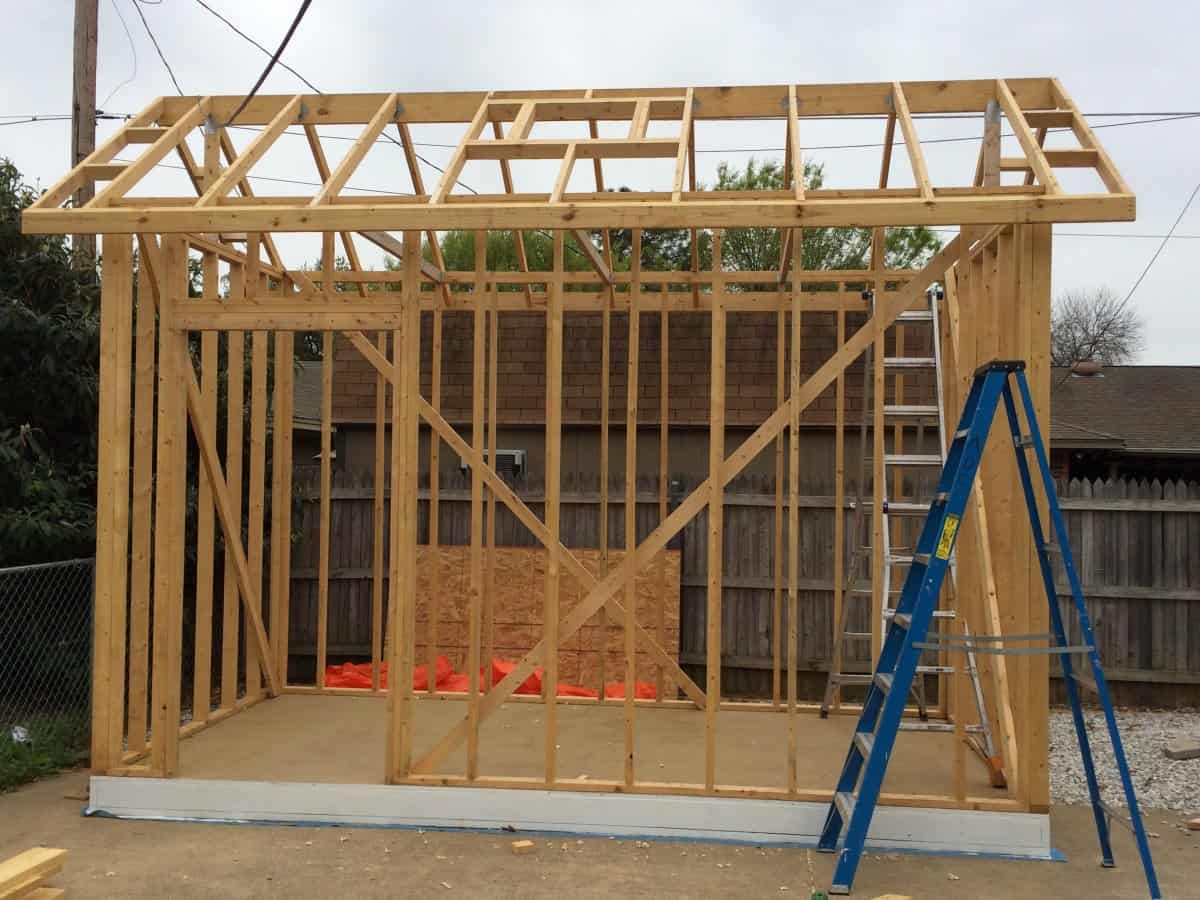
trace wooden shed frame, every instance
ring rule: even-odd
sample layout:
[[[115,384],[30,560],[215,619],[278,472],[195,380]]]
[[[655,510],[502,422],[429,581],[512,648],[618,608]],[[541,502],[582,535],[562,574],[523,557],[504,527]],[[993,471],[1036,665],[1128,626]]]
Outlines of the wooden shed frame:
[[[471,466],[469,672],[490,653],[487,601],[497,502],[508,508],[547,548],[546,603],[541,640],[499,684],[466,692],[462,719],[423,753],[414,753],[413,712],[421,697],[402,676],[387,693],[386,783],[828,801],[833,789],[800,786],[796,745],[800,717],[816,709],[796,699],[797,543],[782,536],[799,532],[799,423],[806,406],[833,385],[837,404],[837,508],[843,505],[845,368],[873,346],[875,396],[884,396],[883,340],[901,312],[921,307],[930,286],[941,285],[944,400],[953,416],[977,364],[995,356],[1025,359],[1040,416],[1048,413],[1051,222],[1133,220],[1135,198],[1063,87],[1053,79],[605,90],[254,96],[235,121],[261,130],[239,154],[226,128],[242,97],[168,97],[150,104],[24,212],[26,232],[103,234],[102,336],[92,766],[97,774],[162,778],[177,774],[179,740],[280,693],[326,693],[322,633],[316,687],[287,684],[291,428],[293,332],[342,332],[377,371],[375,553],[373,660],[407,673],[415,659],[418,423],[432,428],[432,472],[442,443]],[[608,389],[610,315],[629,311],[630,346],[636,346],[641,317],[700,312],[711,317],[710,477],[668,510],[666,441],[660,455],[660,524],[639,543],[633,538],[634,478],[626,478],[626,553],[597,578],[559,539],[563,317],[586,311],[604,315],[604,391]],[[774,699],[760,704],[721,699],[722,491],[746,465],[774,444],[777,477]],[[949,679],[940,703],[956,730],[954,791],[883,796],[893,806],[1042,813],[1048,810],[1046,657],[997,658],[983,669],[987,706],[1007,782],[1005,793],[975,796],[965,789],[965,730],[972,716],[962,675]],[[978,632],[1015,634],[1047,630],[1047,614],[1021,507],[1012,455],[1005,446],[986,455],[958,548],[957,610]],[[593,617],[608,614],[623,623],[626,672],[624,778],[607,781],[561,778],[555,765],[559,706],[556,694],[558,647]],[[486,461],[496,440],[497,318],[512,310],[543,311],[547,321],[545,517],[535,515]],[[662,622],[636,621],[631,584],[686,523],[708,512],[708,638],[706,683],[696,684],[661,646]],[[694,133],[697,121],[776,119],[786,135],[786,190],[734,193],[696,190]],[[776,409],[731,453],[724,448],[726,317],[745,313],[776,315]],[[859,189],[804,190],[801,173],[806,119],[885,116],[885,144],[879,183]],[[785,788],[719,784],[714,773],[716,712],[755,708],[786,715]],[[705,715],[705,778],[700,784],[660,783],[636,765],[633,712],[640,704],[694,708]],[[186,605],[211,620],[217,527],[228,558],[225,615],[221,701],[181,724],[181,623]],[[543,778],[479,774],[480,723],[512,699],[544,703]],[[970,112],[984,117],[978,166],[955,187],[932,184],[916,132],[915,116]],[[474,391],[470,441],[440,415],[441,321],[448,309],[472,314],[476,379],[490,387]],[[272,144],[293,125],[304,130],[323,186],[311,196],[256,196],[247,178]],[[873,227],[873,264],[866,271],[800,271],[804,229],[827,226]],[[369,151],[390,129],[404,150],[413,194],[365,197],[341,193]],[[552,270],[489,271],[485,253],[487,230],[552,229]],[[881,265],[885,228],[920,224],[961,229],[920,271],[887,271]],[[727,271],[721,262],[723,228],[777,227],[784,249],[778,272]],[[408,127],[428,123],[467,123],[444,176],[427,191]],[[674,160],[673,183],[656,192],[606,192],[602,162],[625,157]],[[681,272],[642,271],[638,246],[649,229],[690,229],[693,267]],[[199,448],[196,596],[184,597],[187,442]],[[801,317],[835,320],[839,346],[810,378],[801,378]],[[227,418],[228,448],[249,447],[249,466],[216,445],[218,333],[227,333],[230,378],[239,381]],[[136,196],[141,180],[173,153],[183,162],[195,197]],[[279,257],[274,234],[321,232],[322,270],[291,268]],[[476,230],[476,270],[447,271],[435,234],[448,229]],[[497,160],[506,193],[468,196],[453,190],[468,160]],[[517,193],[509,163],[529,159],[562,161],[550,193]],[[626,472],[636,472],[638,353],[627,364]],[[639,646],[658,664],[658,700],[634,700],[633,658]],[[432,317],[434,386],[428,399],[419,392],[421,316]],[[359,125],[362,132],[334,167],[328,162],[321,127]],[[1084,194],[1065,191],[1055,173],[1062,168],[1092,169],[1107,190]],[[358,256],[360,239],[387,249],[402,260],[398,270],[367,271]],[[912,169],[914,188],[887,186],[897,127]],[[633,269],[614,272],[609,229],[633,229]],[[530,136],[537,122],[587,122],[589,136],[566,140]],[[329,499],[330,365],[324,368],[323,510]],[[196,628],[196,690],[210,683],[210,628]],[[560,610],[558,582],[569,575],[585,586],[578,606]],[[591,159],[596,191],[567,191],[573,167]],[[874,409],[875,481],[881,481],[885,428],[881,402]],[[251,332],[250,409],[240,408],[244,333]],[[592,272],[566,272],[562,256],[569,240],[589,257]],[[188,298],[188,253],[202,256],[203,297]],[[545,698],[514,698],[514,691],[541,664]],[[867,312],[864,288],[876,291],[876,312],[851,334],[846,315]],[[712,230],[712,268],[700,271],[696,234]],[[322,529],[322,604],[328,604],[328,512]],[[273,430],[270,520],[264,521],[268,430]],[[244,693],[238,688],[238,617],[247,637]],[[1022,147],[1018,158],[1000,156],[1002,120]],[[439,766],[465,743],[466,771],[449,775]],[[1078,147],[1045,149],[1051,130],[1073,133]],[[881,613],[881,554],[874,553],[874,612]],[[89,183],[99,186],[93,199],[74,209],[71,195]],[[673,137],[647,137],[651,122],[678,123]],[[601,123],[627,122],[626,137],[600,137]],[[847,535],[839,517],[833,553],[842,560]],[[835,611],[843,604],[841,565],[835,567]],[[202,334],[198,361],[188,351],[188,333]],[[229,268],[229,296],[220,297],[220,267]],[[1024,173],[1023,184],[1002,184],[1002,172]],[[350,267],[334,273],[337,241]],[[201,131],[202,159],[188,147]],[[882,637],[874,614],[874,652]]]

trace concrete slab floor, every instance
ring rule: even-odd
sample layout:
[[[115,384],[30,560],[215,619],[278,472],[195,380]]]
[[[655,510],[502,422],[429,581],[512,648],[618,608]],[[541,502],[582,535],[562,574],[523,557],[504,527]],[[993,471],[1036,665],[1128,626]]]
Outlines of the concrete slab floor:
[[[181,777],[369,784],[382,782],[386,704],[380,697],[287,695],[261,703],[180,743]],[[716,783],[784,789],[786,785],[787,716],[771,711],[723,711],[717,714]],[[639,780],[695,784],[704,782],[704,714],[696,709],[638,707],[635,714],[635,769]],[[623,776],[624,712],[619,704],[559,706],[558,769],[560,777],[620,780]],[[480,774],[540,778],[544,771],[544,709],[540,704],[508,703],[480,726]],[[947,794],[953,793],[953,734],[907,733],[897,743],[884,784],[885,792]],[[829,791],[837,780],[857,718],[842,714],[823,720],[811,713],[796,715],[799,787]],[[463,700],[419,700],[415,705],[415,755],[417,759],[467,713]],[[1005,796],[989,786],[985,767],[974,753],[964,753],[968,795],[986,797]],[[459,749],[438,768],[441,773],[465,773],[465,750]]]
[[[467,892],[475,897],[796,897],[808,899],[813,889],[827,889],[834,858],[811,851],[668,842],[639,846],[631,841],[536,838],[533,854],[514,856],[509,843],[523,836],[504,833],[441,833],[388,830],[212,825],[84,819],[80,802],[63,796],[86,788],[87,774],[78,772],[52,778],[0,797],[0,860],[37,844],[69,849],[67,869],[53,881],[78,898],[433,897]],[[1009,898],[1056,897],[1110,900],[1147,897],[1131,836],[1118,828],[1114,838],[1118,868],[1100,868],[1090,808],[1057,806],[1051,813],[1056,845],[1069,857],[1066,863],[868,854],[862,863],[853,896],[870,900],[888,892],[918,898]],[[1161,836],[1151,841],[1165,897],[1195,897],[1200,879],[1200,834],[1180,832],[1181,814],[1149,811],[1148,826]]]

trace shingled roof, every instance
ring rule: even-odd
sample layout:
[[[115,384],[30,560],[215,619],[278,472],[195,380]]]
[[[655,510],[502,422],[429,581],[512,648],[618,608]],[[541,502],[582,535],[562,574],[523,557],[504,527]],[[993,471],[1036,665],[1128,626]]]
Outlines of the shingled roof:
[[[1095,376],[1078,376],[1061,367],[1053,370],[1051,396],[1051,444],[1060,447],[1110,447],[1129,452],[1164,454],[1200,454],[1200,366],[1106,366]]]
[[[322,365],[321,361],[297,361],[297,369],[294,380],[295,391],[293,421],[295,427],[304,430],[319,430],[321,423]]]

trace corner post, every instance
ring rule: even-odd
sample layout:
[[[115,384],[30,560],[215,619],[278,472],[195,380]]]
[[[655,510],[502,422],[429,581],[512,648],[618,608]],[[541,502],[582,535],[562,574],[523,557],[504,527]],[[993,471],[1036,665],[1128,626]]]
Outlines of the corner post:
[[[129,516],[130,380],[133,299],[132,242],[129,235],[106,235],[103,241],[105,268],[101,293],[99,435],[97,470],[96,550],[94,585],[92,716],[92,770],[100,773],[121,764],[125,689],[126,576]]]

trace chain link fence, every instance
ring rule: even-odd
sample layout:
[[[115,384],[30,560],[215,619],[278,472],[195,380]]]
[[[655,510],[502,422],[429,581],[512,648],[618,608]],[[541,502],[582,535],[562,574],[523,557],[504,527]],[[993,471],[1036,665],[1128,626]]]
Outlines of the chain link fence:
[[[0,569],[0,792],[26,781],[87,761],[90,719],[91,629],[94,559],[79,559],[53,563]]]

